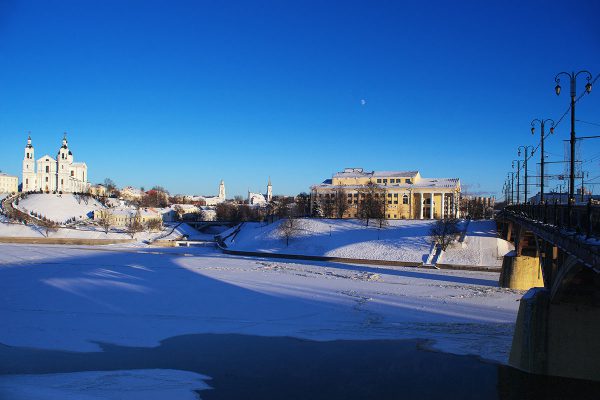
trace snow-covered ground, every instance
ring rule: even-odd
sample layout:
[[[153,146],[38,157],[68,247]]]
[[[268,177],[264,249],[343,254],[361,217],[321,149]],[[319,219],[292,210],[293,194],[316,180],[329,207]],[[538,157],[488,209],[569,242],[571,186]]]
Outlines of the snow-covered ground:
[[[91,225],[74,228],[59,228],[55,231],[49,232],[46,237],[46,232],[43,228],[31,224],[27,225],[16,223],[11,223],[0,221],[0,237],[46,238],[45,237],[57,239],[99,239],[122,240],[131,240],[130,235],[123,229],[112,229],[106,234],[102,228]],[[188,225],[184,224],[179,225],[175,224],[170,224],[165,226],[162,232],[140,232],[135,235],[135,240],[126,246],[131,247],[148,247],[147,243],[158,238],[175,239],[187,234],[190,235],[199,235],[192,238],[195,240],[211,240],[215,236],[201,234]]]
[[[514,249],[514,245],[508,241],[498,238],[495,221],[470,221],[467,230],[464,243],[456,243],[449,247],[440,260],[441,263],[451,264],[468,265],[501,266],[503,256]]]
[[[38,194],[28,194],[27,198],[20,200],[17,208],[27,213],[32,211],[39,215],[58,223],[63,223],[72,218],[79,220],[83,220],[91,218],[94,210],[103,208],[102,204],[91,198],[87,199],[87,205],[85,200],[78,202],[75,196],[71,194]]]
[[[435,349],[460,354],[471,354],[506,363],[521,293],[497,287],[498,273],[419,269],[404,267],[376,267],[323,262],[289,262],[224,255],[215,248],[172,249],[25,245],[0,244],[1,343],[8,346],[86,352],[101,351],[100,343],[140,347],[158,346],[161,340],[180,335],[198,333],[236,333],[265,336],[287,336],[316,340],[355,339],[431,339]],[[137,370],[53,375],[5,376],[0,379],[0,391],[13,394],[9,398],[71,399],[90,398],[136,399],[141,398],[189,398],[177,395],[177,389],[190,391],[203,385],[206,377],[187,373]],[[136,397],[136,392],[164,393],[164,397]]]
[[[405,220],[389,221],[389,225],[379,230],[377,225],[366,227],[363,221],[353,220],[303,219],[297,236],[291,239],[288,246],[277,229],[281,221],[267,225],[259,223],[245,223],[239,234],[226,240],[227,247],[235,250],[256,251],[273,253],[313,255],[351,258],[388,260],[420,263],[426,260],[432,248],[432,242],[428,235],[434,221],[424,220]],[[513,248],[511,244],[496,237],[496,226],[494,221],[470,221],[465,241],[451,246],[444,255],[441,262],[461,265],[500,266],[502,262],[501,257]]]

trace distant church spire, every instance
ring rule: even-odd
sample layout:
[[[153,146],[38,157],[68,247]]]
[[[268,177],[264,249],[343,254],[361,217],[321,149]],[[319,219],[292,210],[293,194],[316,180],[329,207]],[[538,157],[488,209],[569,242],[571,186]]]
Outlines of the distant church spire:
[[[271,202],[272,200],[272,186],[270,177],[269,175],[267,190],[267,202]]]

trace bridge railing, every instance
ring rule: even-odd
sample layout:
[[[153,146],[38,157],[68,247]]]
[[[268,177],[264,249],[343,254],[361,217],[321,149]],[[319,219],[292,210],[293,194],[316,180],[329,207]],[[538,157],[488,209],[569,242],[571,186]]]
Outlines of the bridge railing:
[[[596,237],[600,238],[600,204],[595,204],[590,201],[586,204],[577,204],[570,207],[568,204],[551,203],[539,204],[528,204],[510,205],[505,208],[506,210],[533,220],[557,227],[557,228],[573,230],[579,234],[583,234],[587,237]]]

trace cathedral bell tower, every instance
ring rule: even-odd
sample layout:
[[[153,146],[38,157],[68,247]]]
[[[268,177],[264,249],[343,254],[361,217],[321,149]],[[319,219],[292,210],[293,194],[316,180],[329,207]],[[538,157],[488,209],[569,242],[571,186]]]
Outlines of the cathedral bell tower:
[[[270,177],[269,177],[267,189],[267,202],[271,202],[272,200],[272,186]]]
[[[28,136],[27,143],[25,147],[23,163],[22,178],[22,192],[34,191],[37,189],[36,180],[35,165],[34,148],[32,144],[31,136]]]
[[[226,196],[225,187],[224,181],[222,179],[219,186],[219,193],[218,197],[223,200],[225,200]]]
[[[58,177],[57,187],[57,191],[62,192],[71,192],[70,177],[70,166],[72,162],[71,160],[66,133],[65,133],[62,141],[62,145],[59,150],[57,157]]]

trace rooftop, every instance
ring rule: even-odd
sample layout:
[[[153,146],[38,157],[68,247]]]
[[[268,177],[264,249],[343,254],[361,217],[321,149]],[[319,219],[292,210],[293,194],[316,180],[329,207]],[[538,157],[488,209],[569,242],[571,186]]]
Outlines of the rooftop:
[[[373,177],[414,177],[420,172],[416,171],[366,171],[362,168],[345,168],[344,171],[339,172],[334,174],[334,178],[350,178]]]

